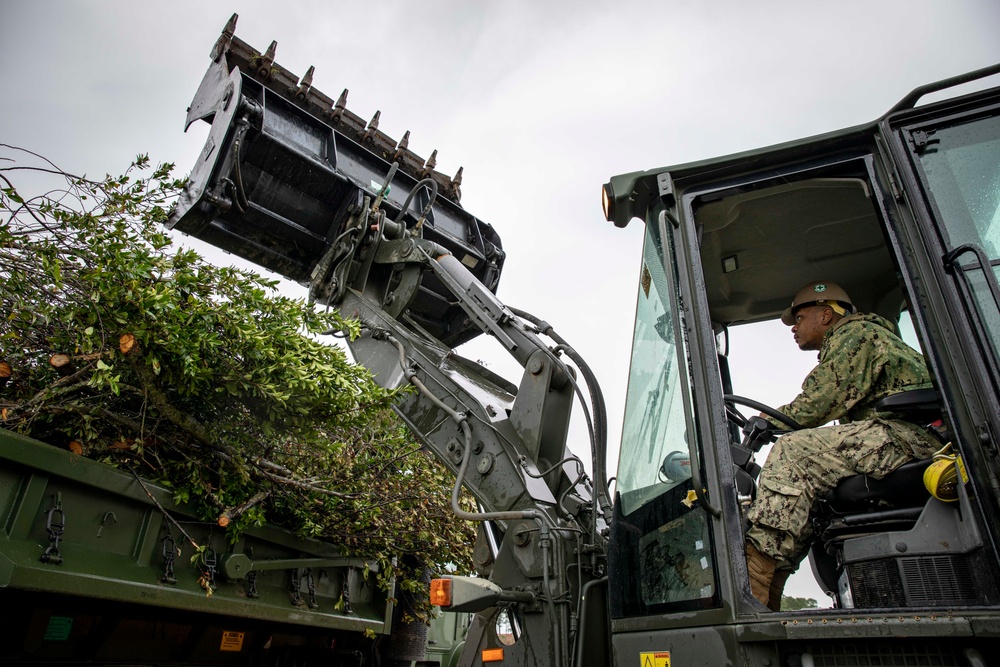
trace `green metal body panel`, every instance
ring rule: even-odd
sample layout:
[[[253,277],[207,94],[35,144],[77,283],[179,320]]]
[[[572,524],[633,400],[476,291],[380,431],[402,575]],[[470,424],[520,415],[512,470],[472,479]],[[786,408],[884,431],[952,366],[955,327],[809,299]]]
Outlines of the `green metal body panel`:
[[[4,430],[0,433],[0,592],[6,629],[25,625],[24,644],[0,646],[0,659],[26,660],[31,649],[53,657],[81,657],[72,647],[75,637],[105,644],[116,632],[105,628],[100,640],[80,625],[92,622],[107,625],[112,615],[117,626],[140,618],[167,628],[172,623],[200,628],[219,628],[205,650],[225,657],[226,664],[246,653],[252,638],[263,648],[278,634],[299,645],[371,644],[370,637],[391,632],[391,592],[379,591],[372,574],[364,576],[365,562],[348,558],[336,545],[302,538],[273,526],[250,530],[234,545],[217,525],[201,522],[186,508],[175,503],[169,491],[115,468]],[[191,563],[195,550],[183,532],[199,545],[214,549],[217,562],[213,594],[209,595],[198,580],[206,575],[203,563]],[[170,538],[179,552],[173,560],[173,583],[165,583]],[[52,541],[48,524],[63,530],[57,545]],[[189,658],[195,647],[188,632],[174,631],[187,637]],[[145,659],[141,645],[126,659]],[[255,576],[225,577],[247,571],[254,569]],[[237,636],[242,637],[243,650],[235,650]],[[95,611],[100,620],[81,620]],[[46,643],[56,646],[54,653],[44,651]],[[224,567],[228,559],[241,567]]]
[[[419,666],[455,667],[464,647],[466,634],[468,630],[471,616],[467,613],[440,613],[432,618],[428,630],[426,656]]]

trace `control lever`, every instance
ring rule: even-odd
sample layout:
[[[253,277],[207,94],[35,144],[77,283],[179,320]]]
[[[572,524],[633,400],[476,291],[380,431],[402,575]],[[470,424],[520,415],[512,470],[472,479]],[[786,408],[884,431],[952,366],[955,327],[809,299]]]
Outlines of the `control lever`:
[[[773,424],[765,418],[758,416],[754,416],[748,418],[742,428],[742,432],[744,436],[741,446],[750,450],[756,453],[765,445],[773,442],[778,434]]]

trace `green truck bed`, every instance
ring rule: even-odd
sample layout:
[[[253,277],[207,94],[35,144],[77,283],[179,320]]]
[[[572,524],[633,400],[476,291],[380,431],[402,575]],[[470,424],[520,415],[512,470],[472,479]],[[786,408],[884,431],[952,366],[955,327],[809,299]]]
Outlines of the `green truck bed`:
[[[0,662],[28,663],[255,664],[365,664],[377,637],[391,633],[392,593],[378,590],[372,574],[365,578],[365,561],[345,557],[335,544],[305,539],[273,526],[249,531],[233,545],[220,527],[197,520],[188,509],[174,503],[170,492],[130,473],[0,429],[0,625],[7,640],[0,642]],[[196,550],[187,537],[206,549],[192,564]],[[207,579],[215,580],[211,596],[202,585]]]

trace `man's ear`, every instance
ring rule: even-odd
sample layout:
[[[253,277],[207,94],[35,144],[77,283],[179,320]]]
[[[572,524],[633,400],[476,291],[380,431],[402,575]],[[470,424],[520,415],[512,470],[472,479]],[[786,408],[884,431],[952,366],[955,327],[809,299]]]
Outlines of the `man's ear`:
[[[827,326],[831,325],[834,321],[835,312],[829,307],[824,307],[824,308],[821,314],[821,321],[822,325]]]

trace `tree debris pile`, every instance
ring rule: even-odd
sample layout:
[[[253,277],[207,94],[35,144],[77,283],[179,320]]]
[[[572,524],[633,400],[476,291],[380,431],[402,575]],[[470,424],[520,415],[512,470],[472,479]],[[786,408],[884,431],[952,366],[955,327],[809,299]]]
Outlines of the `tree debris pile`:
[[[471,526],[454,518],[449,507],[452,481],[448,472],[414,443],[389,408],[394,396],[374,383],[365,369],[352,365],[341,348],[321,342],[315,334],[337,330],[356,334],[356,324],[277,293],[277,282],[243,270],[213,266],[191,250],[175,246],[161,226],[182,182],[171,177],[172,164],[155,168],[140,155],[122,176],[93,180],[68,175],[34,154],[4,146],[0,163],[0,426],[135,472],[173,490],[177,501],[190,503],[204,519],[225,528],[234,539],[246,528],[271,522],[387,563],[392,559],[469,569],[473,536]],[[26,196],[15,180],[30,180],[38,196]]]

